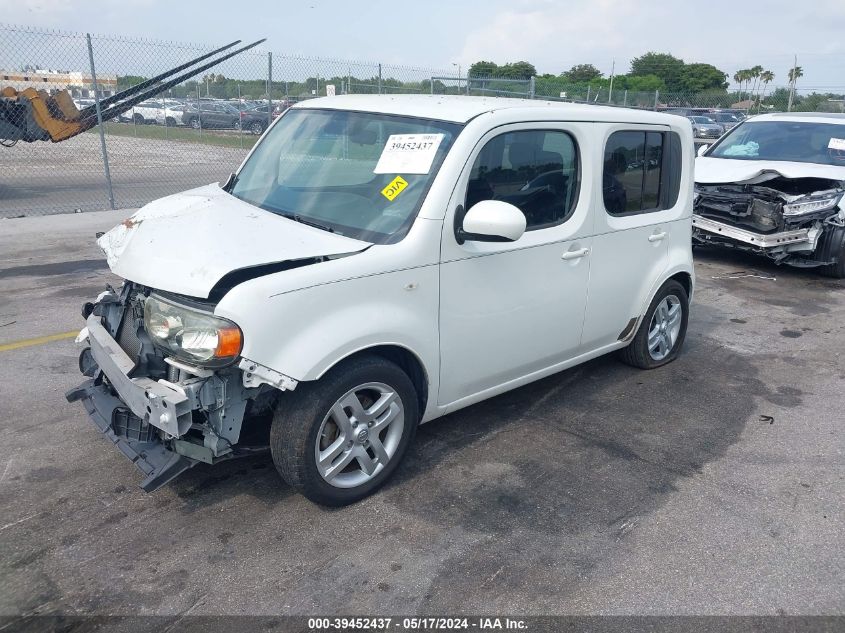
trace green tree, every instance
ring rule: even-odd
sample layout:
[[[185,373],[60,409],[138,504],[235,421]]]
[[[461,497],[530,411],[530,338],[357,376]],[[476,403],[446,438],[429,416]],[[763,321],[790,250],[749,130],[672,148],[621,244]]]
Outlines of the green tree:
[[[579,64],[573,66],[571,69],[562,73],[562,77],[573,83],[589,82],[602,78],[602,73],[593,64]]]
[[[498,75],[503,78],[522,79],[528,79],[537,74],[536,68],[531,63],[523,61],[517,61],[519,62],[508,63],[502,66],[498,67]]]
[[[635,58],[631,62],[631,69],[629,74],[632,76],[641,76],[652,75],[658,77],[664,81],[667,90],[675,92],[680,89],[680,79],[684,66],[683,60],[666,53],[647,52],[645,54]]]
[[[727,89],[726,74],[714,66],[703,63],[693,63],[684,65],[679,78],[679,87],[681,91],[698,92],[715,89]]]
[[[148,79],[147,77],[131,75],[127,75],[123,76],[118,76],[117,81],[117,91],[121,91],[133,86],[137,85]]]
[[[488,61],[479,61],[472,64],[469,68],[468,72],[470,77],[475,77],[484,78],[497,76],[499,68],[496,63]]]

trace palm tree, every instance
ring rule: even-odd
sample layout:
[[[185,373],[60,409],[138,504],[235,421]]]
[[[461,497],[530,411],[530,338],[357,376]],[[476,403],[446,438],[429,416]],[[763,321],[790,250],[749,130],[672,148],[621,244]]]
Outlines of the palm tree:
[[[758,100],[758,114],[761,107],[762,101],[765,97],[766,89],[767,85],[773,80],[775,76],[773,72],[769,70],[761,71],[760,78],[762,85],[762,93]]]
[[[754,100],[756,92],[758,88],[759,80],[761,74],[763,70],[763,67],[759,65],[756,65],[749,69],[750,78],[754,80],[754,86],[751,91],[751,99]]]
[[[790,89],[788,105],[788,111],[791,112],[794,98],[795,90],[795,86],[797,79],[803,76],[803,69],[799,66],[796,65],[788,71],[788,77],[790,81]]]

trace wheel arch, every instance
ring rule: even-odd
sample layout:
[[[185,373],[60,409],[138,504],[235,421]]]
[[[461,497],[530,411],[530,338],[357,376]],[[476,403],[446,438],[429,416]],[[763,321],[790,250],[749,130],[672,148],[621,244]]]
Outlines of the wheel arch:
[[[417,393],[420,417],[424,417],[429,400],[429,392],[431,387],[428,373],[419,356],[406,347],[390,343],[374,345],[362,348],[348,354],[338,359],[323,370],[316,379],[316,381],[340,363],[359,357],[369,355],[378,356],[396,364],[408,375]]]

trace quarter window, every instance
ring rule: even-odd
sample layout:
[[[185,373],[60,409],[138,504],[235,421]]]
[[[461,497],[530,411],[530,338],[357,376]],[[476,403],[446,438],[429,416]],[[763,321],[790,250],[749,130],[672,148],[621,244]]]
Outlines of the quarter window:
[[[543,228],[559,224],[568,218],[576,203],[579,179],[578,151],[574,140],[569,134],[559,131],[532,130],[505,133],[490,140],[482,149],[471,169],[464,208],[469,209],[478,202],[484,200],[501,200],[517,206],[527,217],[527,230]]]
[[[681,161],[680,139],[676,133],[637,131],[621,131],[612,133],[607,142],[604,155],[603,192],[605,208],[612,215],[623,215],[643,213],[669,208],[676,204],[679,192]]]

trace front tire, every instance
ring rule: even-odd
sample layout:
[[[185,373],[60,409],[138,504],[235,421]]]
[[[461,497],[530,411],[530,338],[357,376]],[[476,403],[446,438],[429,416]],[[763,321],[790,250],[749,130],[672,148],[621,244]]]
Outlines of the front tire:
[[[627,364],[644,369],[652,369],[666,364],[676,359],[684,342],[687,328],[689,312],[689,302],[686,290],[678,281],[671,279],[662,285],[655,295],[637,331],[629,346],[621,350],[621,360]]]
[[[257,135],[261,135],[264,130],[264,126],[262,122],[258,121],[254,121],[250,126],[250,130],[252,134]]]
[[[816,254],[816,258],[825,261],[835,260],[834,263],[823,266],[818,269],[821,275],[828,277],[840,279],[845,278],[845,228],[841,227],[828,227],[822,235]]]
[[[377,356],[362,356],[339,364],[318,381],[300,383],[296,390],[280,400],[271,428],[270,441],[271,453],[278,472],[289,485],[315,503],[330,506],[343,506],[359,500],[372,493],[385,483],[398,466],[415,434],[420,416],[417,393],[407,374],[395,364]]]

